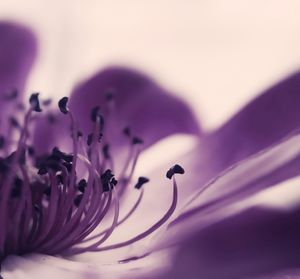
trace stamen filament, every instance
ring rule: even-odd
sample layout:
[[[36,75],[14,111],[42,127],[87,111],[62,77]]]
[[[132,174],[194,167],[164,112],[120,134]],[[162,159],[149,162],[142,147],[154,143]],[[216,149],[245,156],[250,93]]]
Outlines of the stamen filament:
[[[132,216],[139,206],[142,200],[144,194],[144,190],[143,188],[138,192],[140,193],[138,198],[136,202],[132,208],[130,210],[122,219],[117,222],[116,227],[120,226],[122,224],[128,219]],[[108,230],[107,228],[106,230],[102,231],[99,233],[93,236],[87,238],[82,241],[82,243],[87,242],[91,240],[95,239],[105,234]]]
[[[170,207],[163,217],[161,219],[148,229],[142,233],[141,233],[134,237],[126,241],[111,245],[103,247],[93,249],[92,251],[105,251],[124,247],[132,244],[148,236],[162,226],[171,216],[175,210],[176,208],[178,196],[178,193],[177,184],[174,176],[173,178],[173,198],[172,203]]]

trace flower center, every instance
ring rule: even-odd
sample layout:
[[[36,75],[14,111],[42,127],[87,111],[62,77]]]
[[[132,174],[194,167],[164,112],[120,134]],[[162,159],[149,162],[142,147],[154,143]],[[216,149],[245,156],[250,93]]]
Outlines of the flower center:
[[[11,254],[42,253],[52,255],[58,254],[68,256],[86,252],[112,250],[130,245],[150,235],[165,223],[175,210],[177,202],[177,187],[174,174],[184,174],[184,169],[178,165],[173,166],[166,174],[167,178],[173,179],[173,198],[170,206],[166,213],[154,224],[144,231],[136,233],[128,240],[110,245],[105,245],[105,241],[109,238],[116,228],[126,222],[134,213],[141,203],[144,195],[144,185],[150,179],[140,176],[137,182],[133,184],[133,174],[141,149],[142,140],[132,135],[129,128],[125,128],[123,132],[130,140],[130,151],[128,156],[117,180],[113,172],[114,162],[109,149],[109,143],[103,143],[104,119],[98,106],[91,111],[91,121],[93,121],[93,132],[89,134],[85,143],[82,133],[78,130],[75,118],[67,106],[68,101],[67,97],[62,98],[58,104],[60,111],[70,118],[72,130],[73,153],[67,153],[63,152],[55,146],[51,153],[39,157],[34,154],[34,148],[28,144],[29,138],[29,125],[34,114],[41,111],[38,94],[32,94],[30,98],[30,107],[21,126],[15,118],[10,118],[10,129],[16,128],[21,132],[13,152],[11,138],[0,136],[0,146],[3,157],[0,157],[0,262],[7,256]],[[123,195],[125,191],[140,191],[137,199],[129,211],[120,218],[120,210],[119,197]],[[86,175],[79,177],[76,170],[79,161],[84,164],[86,169]],[[111,218],[111,224],[96,233],[95,229],[102,225],[104,218]]]

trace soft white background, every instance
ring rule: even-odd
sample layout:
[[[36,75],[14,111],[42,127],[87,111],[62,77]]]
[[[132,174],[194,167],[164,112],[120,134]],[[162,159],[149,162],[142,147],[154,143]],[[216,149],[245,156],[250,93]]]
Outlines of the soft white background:
[[[274,81],[297,69],[300,65],[300,1],[294,0],[198,0],[90,0],[54,0],[50,1],[36,0],[1,0],[0,5],[0,18],[16,20],[25,23],[35,30],[40,40],[40,53],[28,86],[28,90],[39,90],[45,95],[67,95],[74,83],[88,76],[98,69],[110,64],[120,64],[132,66],[142,70],[154,77],[163,85],[186,99],[206,128],[213,128],[220,125],[241,106]]]

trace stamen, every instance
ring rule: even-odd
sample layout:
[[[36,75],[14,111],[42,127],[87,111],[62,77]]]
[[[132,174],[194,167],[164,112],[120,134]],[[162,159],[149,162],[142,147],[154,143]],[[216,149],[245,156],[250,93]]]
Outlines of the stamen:
[[[52,255],[58,254],[66,256],[71,256],[79,253],[110,250],[130,245],[150,235],[162,226],[170,217],[176,208],[178,192],[174,174],[184,174],[183,168],[178,165],[173,166],[167,173],[167,177],[173,180],[173,197],[171,205],[165,214],[151,227],[126,241],[106,246],[102,246],[115,231],[117,227],[124,223],[135,213],[142,201],[144,194],[144,184],[150,181],[145,177],[139,177],[136,185],[131,182],[141,150],[142,139],[133,135],[129,128],[125,128],[123,132],[129,139],[128,144],[129,152],[119,176],[115,178],[113,155],[110,151],[110,137],[102,134],[109,130],[99,107],[93,108],[90,115],[93,126],[92,132],[88,137],[88,144],[85,143],[86,136],[79,131],[76,120],[72,112],[68,107],[68,98],[64,97],[58,101],[58,107],[62,113],[68,115],[71,124],[73,152],[69,154],[56,147],[49,153],[39,157],[34,153],[34,147],[26,142],[30,140],[29,126],[33,113],[42,111],[37,93],[33,93],[29,99],[30,108],[25,116],[23,125],[15,117],[10,118],[10,129],[17,128],[20,134],[17,142],[10,141],[10,134],[5,137],[0,134],[0,149],[4,156],[0,158],[0,263],[8,254],[16,254],[20,255],[34,252]],[[140,191],[137,199],[125,215],[120,210],[120,199],[124,192],[134,188]],[[112,216],[111,224],[92,236],[91,235],[107,216]],[[87,173],[82,177],[76,172],[78,159],[82,161]],[[114,98],[113,93],[108,93],[106,102],[112,107]],[[52,100],[41,101],[41,105],[49,106]],[[56,119],[52,118],[51,122],[55,125]],[[12,145],[16,145],[15,151],[11,149]],[[127,187],[130,183],[134,187]]]
[[[144,177],[139,177],[138,180],[137,184],[135,186],[136,189],[140,189],[144,184],[149,182],[150,180],[148,178]]]
[[[91,251],[105,251],[124,247],[132,244],[150,235],[151,234],[163,225],[172,215],[176,208],[178,196],[178,192],[177,185],[174,175],[173,180],[173,198],[172,203],[170,207],[163,217],[161,219],[148,229],[142,233],[141,233],[134,237],[126,241],[111,245],[103,247],[96,248]]]
[[[140,193],[137,200],[133,206],[127,214],[121,219],[120,219],[116,225],[116,227],[120,226],[122,224],[132,216],[139,206],[142,200],[144,194],[144,190],[143,188],[141,189],[140,187],[139,191]],[[103,231],[82,241],[82,243],[95,239],[101,236],[107,232],[107,229]],[[134,187],[137,189],[139,188]]]
[[[39,99],[38,97],[39,93],[35,93],[31,95],[29,101],[31,106],[33,110],[33,111],[40,112],[42,111],[40,107]]]
[[[60,110],[63,114],[68,114],[69,111],[67,107],[68,99],[68,97],[63,97],[63,98],[59,100],[58,105],[58,106]]]

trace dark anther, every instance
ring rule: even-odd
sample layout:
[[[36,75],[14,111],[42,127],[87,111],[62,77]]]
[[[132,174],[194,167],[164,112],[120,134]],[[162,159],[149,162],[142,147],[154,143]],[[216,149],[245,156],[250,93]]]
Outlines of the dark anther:
[[[73,167],[72,163],[64,162],[63,163],[63,164],[66,168],[68,171],[69,172],[73,171],[72,170],[72,165]]]
[[[49,197],[51,194],[51,187],[48,187],[44,190],[44,194]]]
[[[33,110],[37,112],[41,112],[42,111],[40,107],[39,99],[38,97],[39,93],[34,93],[30,96],[29,101],[29,102]]]
[[[129,127],[125,127],[123,130],[123,134],[129,137],[131,136],[131,131]]]
[[[83,193],[84,193],[87,186],[87,181],[85,179],[81,179],[78,183],[78,190]]]
[[[95,122],[96,122],[97,117],[100,117],[101,116],[100,112],[100,108],[101,107],[97,106],[93,108],[92,108],[90,116],[92,121]]]
[[[116,186],[118,184],[118,180],[117,180],[113,177],[111,180],[111,184],[114,186]]]
[[[105,159],[109,159],[110,157],[109,148],[109,144],[105,144],[102,149],[102,152]]]
[[[78,130],[77,135],[78,138],[83,136],[83,134],[80,130],[79,132]]]
[[[132,140],[132,144],[135,145],[139,144],[143,144],[143,140],[137,137],[133,137]]]
[[[48,173],[48,171],[46,167],[45,166],[41,166],[38,171],[39,176],[40,175],[44,175]]]
[[[5,137],[1,135],[0,136],[0,149],[2,149],[5,145]]]
[[[135,186],[136,189],[140,189],[144,184],[149,182],[149,179],[145,177],[139,177],[137,182]]]
[[[95,107],[91,110],[91,114],[90,116],[92,121],[95,122],[97,121],[100,125],[100,131],[102,131],[104,126],[104,118],[102,114],[100,112],[100,108],[101,107],[97,106]]]
[[[47,173],[49,169],[55,172],[60,171],[61,171],[61,158],[53,154],[49,155],[45,155],[38,158],[37,157],[36,164],[37,168],[39,169],[38,172],[39,175],[43,175]]]
[[[20,125],[18,121],[15,117],[11,116],[9,119],[10,124],[15,128],[20,128]]]
[[[33,207],[36,212],[40,212],[40,208],[38,204],[35,203],[33,206]]]
[[[88,135],[87,141],[87,145],[89,146],[91,145],[93,141],[94,135],[95,134],[91,133]],[[103,134],[101,133],[99,133],[97,137],[97,141],[100,142],[101,142],[101,138],[102,140]]]
[[[83,197],[83,194],[80,194],[76,196],[74,200],[74,204],[77,208],[79,206]]]
[[[72,154],[68,154],[63,152],[58,149],[58,147],[54,147],[52,151],[52,155],[53,155],[58,158],[63,160],[68,163],[72,162],[73,160],[73,156]]]
[[[63,114],[67,114],[69,111],[67,107],[68,99],[68,97],[63,97],[63,98],[59,100],[58,105],[58,106],[60,110]]]
[[[21,195],[21,191],[23,183],[22,179],[18,178],[20,177],[15,177],[14,182],[13,188],[11,192],[11,197],[14,198],[19,197]]]
[[[34,147],[30,146],[27,147],[28,153],[30,156],[34,156],[35,152]]]
[[[174,174],[184,174],[185,172],[184,170],[180,165],[176,164],[168,170],[166,174],[166,177],[170,179],[172,178]]]
[[[42,103],[44,106],[48,106],[52,103],[52,99],[47,99],[42,102]]]
[[[113,89],[109,89],[105,95],[107,103],[108,102],[110,102],[114,100],[115,94],[115,90]]]
[[[110,185],[112,181],[111,181],[114,176],[112,173],[113,172],[109,169],[107,169],[101,176],[102,185],[103,187],[103,191],[106,192],[110,190]]]
[[[93,133],[90,133],[88,136],[87,140],[87,144],[89,147],[92,143],[93,139]]]

